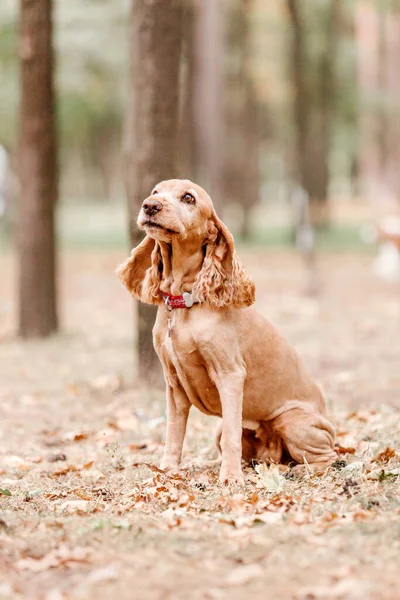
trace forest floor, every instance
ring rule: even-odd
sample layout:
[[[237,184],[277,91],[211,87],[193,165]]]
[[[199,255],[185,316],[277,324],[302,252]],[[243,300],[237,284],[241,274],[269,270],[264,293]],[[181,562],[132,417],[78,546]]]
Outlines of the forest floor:
[[[131,302],[113,272],[123,252],[66,252],[60,258],[60,292],[63,333],[46,341],[22,343],[15,336],[14,264],[11,254],[0,257],[0,599],[75,600],[241,599],[338,600],[394,600],[400,598],[400,442],[400,287],[377,280],[371,272],[371,256],[364,253],[324,253],[319,257],[322,291],[317,299],[304,294],[304,270],[299,258],[287,252],[241,249],[240,255],[257,282],[257,307],[279,326],[300,352],[312,373],[325,389],[338,434],[339,460],[323,476],[246,468],[246,489],[229,489],[217,484],[218,468],[207,466],[207,460],[214,457],[213,440],[216,422],[192,410],[184,455],[188,468],[172,477],[158,470],[164,432],[165,407],[163,392],[147,389],[133,380]]]

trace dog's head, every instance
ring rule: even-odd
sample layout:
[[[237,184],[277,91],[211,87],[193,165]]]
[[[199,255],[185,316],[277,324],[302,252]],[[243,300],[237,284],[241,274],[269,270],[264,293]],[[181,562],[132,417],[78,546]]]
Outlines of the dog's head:
[[[126,287],[138,300],[156,305],[162,301],[159,290],[163,273],[163,267],[160,243],[197,245],[203,249],[204,259],[193,285],[193,292],[200,302],[206,302],[215,308],[250,306],[255,300],[255,289],[254,284],[237,259],[232,234],[216,214],[210,196],[199,186],[188,180],[165,180],[155,186],[150,195],[143,203],[139,213],[138,226],[147,233],[142,243],[132,251],[130,258],[118,270],[118,274]]]

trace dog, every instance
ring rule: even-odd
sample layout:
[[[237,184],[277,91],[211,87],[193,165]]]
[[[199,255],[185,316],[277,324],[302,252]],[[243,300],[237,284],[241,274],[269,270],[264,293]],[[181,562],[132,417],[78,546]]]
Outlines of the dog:
[[[189,180],[172,179],[158,183],[141,206],[137,224],[147,235],[116,272],[131,294],[140,301],[159,306],[153,333],[154,346],[162,365],[166,384],[167,406],[167,421],[165,445],[161,469],[179,469],[189,410],[193,405],[206,414],[221,417],[222,422],[217,441],[222,453],[220,481],[224,483],[244,484],[241,459],[255,459],[278,463],[285,460],[325,468],[337,459],[334,447],[334,428],[325,416],[325,401],[320,389],[307,372],[296,352],[274,326],[254,309],[255,285],[240,263],[236,253],[232,234],[216,213],[211,199],[204,189]]]

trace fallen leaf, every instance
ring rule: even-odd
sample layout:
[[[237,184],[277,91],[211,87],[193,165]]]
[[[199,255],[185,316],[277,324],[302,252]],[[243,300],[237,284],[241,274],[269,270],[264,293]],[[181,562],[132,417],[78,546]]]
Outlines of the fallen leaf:
[[[385,469],[379,468],[373,470],[367,474],[367,479],[372,480],[376,480],[381,481],[389,480],[393,481],[395,479],[400,477],[400,469]]]
[[[380,452],[372,462],[380,462],[385,463],[389,462],[392,458],[396,457],[396,450],[393,449],[389,447],[386,447],[385,451]]]
[[[57,477],[60,476],[65,475],[71,472],[76,472],[80,470],[77,466],[73,465],[68,465],[62,469],[55,471],[50,475],[55,476]]]
[[[166,474],[166,472],[155,465],[145,462],[138,462],[132,464],[132,467],[146,467],[152,471],[158,473]]]
[[[21,559],[15,563],[15,568],[19,570],[27,570],[33,572],[40,572],[63,565],[64,566],[69,566],[73,563],[84,563],[88,562],[88,549],[77,547],[70,549],[63,545],[38,559],[29,557]]]
[[[258,478],[257,487],[265,489],[270,492],[278,492],[282,490],[286,482],[286,479],[280,473],[278,464],[268,468],[264,462],[255,466],[255,470],[258,474]]]
[[[353,520],[356,521],[365,520],[370,519],[374,517],[374,513],[370,511],[363,510],[359,510],[353,514]]]
[[[34,498],[34,497],[39,495],[42,493],[42,489],[40,488],[30,491],[26,491],[25,494],[25,501],[28,502]]]
[[[12,496],[11,492],[9,491],[11,490],[5,489],[0,488],[0,495],[8,496]]]
[[[75,495],[82,499],[86,501],[89,501],[93,498],[87,494],[85,494],[85,493],[75,489],[74,492]]]
[[[129,445],[129,449],[132,451],[143,450],[148,448],[148,442],[143,442],[139,443],[133,443]]]
[[[363,469],[364,465],[362,461],[355,461],[352,463],[350,463],[345,466],[342,470],[343,473],[348,473],[346,472],[352,473],[361,472]]]
[[[82,512],[86,513],[88,506],[88,501],[84,500],[69,500],[62,503],[59,508],[61,511],[65,511],[69,513],[70,514]]]
[[[70,442],[76,441],[75,442],[84,440],[88,438],[90,433],[86,432],[67,432],[64,436],[64,440]]]
[[[339,445],[335,447],[336,452],[339,454],[355,454],[356,450],[354,447],[344,447],[340,445]]]

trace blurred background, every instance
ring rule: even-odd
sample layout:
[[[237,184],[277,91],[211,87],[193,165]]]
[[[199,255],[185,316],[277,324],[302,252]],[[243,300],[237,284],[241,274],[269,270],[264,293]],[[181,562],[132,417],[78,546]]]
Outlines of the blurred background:
[[[54,600],[106,598],[168,598],[398,598],[400,386],[400,0],[0,0],[0,598]],[[239,256],[256,283],[256,310],[275,323],[297,350],[326,395],[329,416],[336,427],[340,458],[324,477],[287,478],[285,487],[260,489],[248,467],[246,492],[232,494],[217,485],[218,469],[206,467],[215,455],[213,419],[192,409],[183,453],[188,475],[170,477],[158,470],[163,449],[166,407],[163,376],[152,346],[153,307],[133,302],[114,272],[141,238],[135,224],[140,205],[158,181],[174,177],[189,177],[209,191],[220,216],[234,233]]]
[[[398,313],[400,154],[400,4],[381,0],[243,0],[165,1],[113,0],[34,0],[2,0],[0,8],[0,249],[1,253],[0,340],[45,337],[58,330],[61,336],[80,331],[105,343],[112,330],[120,332],[119,342],[131,354],[130,304],[112,271],[140,238],[134,224],[140,204],[160,178],[189,177],[210,191],[218,212],[235,234],[242,255],[257,279],[261,309],[268,313],[268,295],[280,270],[288,293],[294,284],[299,301],[338,304],[327,291],[333,276],[332,259],[340,270],[333,288],[343,288],[342,268],[354,286],[360,271],[370,287],[393,296],[392,316]],[[146,378],[158,364],[151,353],[150,329],[154,314],[143,306],[134,322],[135,353],[143,357],[139,373]],[[137,373],[137,364],[122,358],[118,368]],[[352,288],[355,307],[365,299],[365,293]]]

